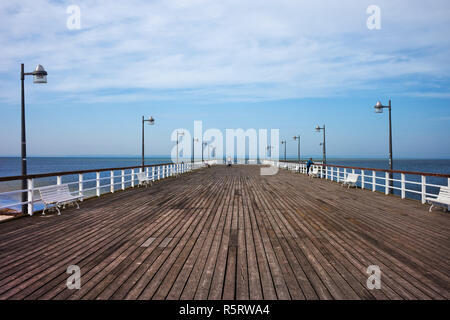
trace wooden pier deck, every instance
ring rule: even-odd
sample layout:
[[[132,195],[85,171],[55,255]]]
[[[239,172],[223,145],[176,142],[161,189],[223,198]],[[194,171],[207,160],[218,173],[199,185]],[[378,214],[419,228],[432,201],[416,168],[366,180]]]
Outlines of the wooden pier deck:
[[[305,176],[285,171],[273,176],[259,176],[259,166],[216,166],[159,182],[152,187],[130,189],[83,202],[80,210],[68,209],[59,216],[53,215],[22,218],[0,224],[0,299],[383,299],[450,299],[450,216],[438,210],[430,214],[427,207],[413,200],[404,200],[360,189],[346,189],[333,182],[318,179],[310,180]],[[81,271],[81,290],[68,290],[65,284],[69,276],[66,272],[68,265],[78,265]],[[368,290],[366,284],[368,277],[366,270],[369,265],[379,265],[381,273],[381,290]]]

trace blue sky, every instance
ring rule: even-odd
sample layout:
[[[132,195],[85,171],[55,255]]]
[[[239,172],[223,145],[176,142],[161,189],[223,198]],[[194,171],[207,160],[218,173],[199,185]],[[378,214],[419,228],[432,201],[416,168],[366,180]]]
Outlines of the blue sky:
[[[26,71],[31,71],[39,62],[49,73],[47,84],[37,85],[26,79],[27,138],[29,155],[137,155],[140,151],[140,117],[152,115],[156,120],[156,126],[146,127],[147,155],[168,155],[174,144],[169,135],[178,128],[193,129],[193,120],[202,120],[204,128],[280,129],[280,137],[288,139],[288,155],[296,155],[296,145],[291,136],[302,135],[302,154],[320,155],[321,135],[312,130],[316,124],[327,124],[328,157],[385,157],[387,152],[387,114],[374,114],[373,105],[379,100],[386,104],[392,98],[393,108],[394,157],[450,158],[450,2],[443,0],[425,1],[264,1],[209,1],[205,0],[175,1],[1,1],[0,9],[0,156],[20,155],[20,63],[25,63]],[[81,10],[81,30],[67,29],[67,6],[77,3]],[[368,5],[379,5],[381,12],[381,30],[369,30],[366,25]]]

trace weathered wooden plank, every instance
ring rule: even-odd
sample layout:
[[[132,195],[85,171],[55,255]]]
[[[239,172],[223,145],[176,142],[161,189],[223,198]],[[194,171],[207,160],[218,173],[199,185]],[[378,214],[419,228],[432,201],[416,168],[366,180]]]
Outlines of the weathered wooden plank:
[[[149,188],[130,189],[83,202],[80,210],[67,209],[62,216],[32,217],[19,219],[0,224],[0,298],[9,299],[260,299],[450,299],[450,224],[448,215],[436,211],[431,214],[418,201],[406,200],[358,189],[345,189],[333,182],[318,179],[310,180],[304,176],[283,170],[273,176],[259,176],[259,166],[217,166],[159,182]],[[82,272],[82,290],[68,290],[65,285],[68,275],[65,271],[69,264],[78,264]],[[374,263],[382,269],[382,290],[368,290],[366,268]]]

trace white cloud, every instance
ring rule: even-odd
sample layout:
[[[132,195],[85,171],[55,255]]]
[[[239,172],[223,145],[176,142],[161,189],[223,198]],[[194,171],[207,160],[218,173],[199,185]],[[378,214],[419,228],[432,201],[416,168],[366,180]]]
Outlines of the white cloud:
[[[81,31],[66,29],[66,7],[74,2],[63,3],[41,0],[28,1],[2,1],[0,5],[0,39],[2,46],[0,57],[0,99],[4,101],[17,101],[17,75],[20,62],[25,62],[29,69],[39,62],[49,70],[49,83],[46,90],[62,97],[69,95],[93,101],[132,101],[149,98],[171,99],[196,95],[215,100],[250,100],[326,96],[370,88],[379,80],[416,76],[429,79],[448,79],[449,73],[449,5],[446,0],[436,0],[431,4],[421,1],[376,1],[381,8],[382,26],[381,31],[368,31],[366,25],[366,8],[372,1],[323,1],[319,2],[303,1],[215,1],[211,0],[117,1],[93,0],[81,2]],[[408,92],[408,83],[398,85],[403,92]],[[105,90],[110,93],[99,96],[97,90]],[[427,94],[414,87],[415,94]],[[113,90],[122,90],[116,96]]]

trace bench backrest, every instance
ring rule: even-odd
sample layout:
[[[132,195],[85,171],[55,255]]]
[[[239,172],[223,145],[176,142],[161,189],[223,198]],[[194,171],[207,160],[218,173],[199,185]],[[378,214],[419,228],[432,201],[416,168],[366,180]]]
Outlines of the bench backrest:
[[[46,187],[39,188],[39,191],[41,196],[41,200],[48,203],[73,197],[73,196],[70,192],[68,185],[69,184],[62,184],[60,185],[54,185]]]
[[[144,172],[140,172],[136,174],[139,181],[140,182],[146,181],[147,180],[146,173]]]
[[[440,187],[440,191],[438,196],[437,199],[438,201],[442,201],[446,203],[450,203],[450,187]]]
[[[315,166],[314,165],[312,172],[314,174],[318,174],[319,170],[319,168]]]
[[[347,181],[352,183],[356,183],[358,181],[359,175],[360,174],[349,173],[347,176]]]

